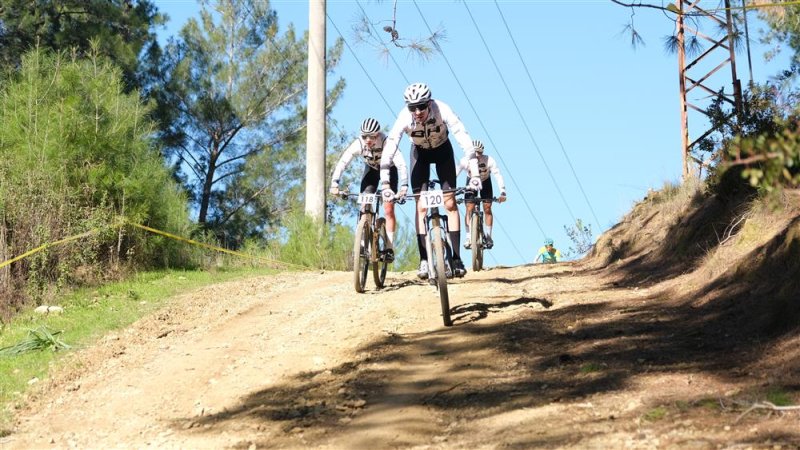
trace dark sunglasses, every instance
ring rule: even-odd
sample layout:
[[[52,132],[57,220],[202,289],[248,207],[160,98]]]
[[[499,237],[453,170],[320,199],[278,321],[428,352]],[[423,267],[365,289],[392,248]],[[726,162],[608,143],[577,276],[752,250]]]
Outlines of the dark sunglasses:
[[[362,134],[361,136],[362,140],[366,140],[368,138],[372,138],[374,139],[378,137],[378,134],[376,133],[371,133],[369,134]]]
[[[424,102],[426,103],[408,105],[407,107],[410,112],[421,111],[425,111],[429,106],[429,102]]]

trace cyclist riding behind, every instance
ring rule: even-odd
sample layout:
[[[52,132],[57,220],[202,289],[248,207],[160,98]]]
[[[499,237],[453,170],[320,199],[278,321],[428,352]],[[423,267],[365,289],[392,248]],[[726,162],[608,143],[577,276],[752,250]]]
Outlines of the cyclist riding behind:
[[[544,242],[544,246],[539,248],[537,255],[533,263],[553,263],[560,262],[562,258],[562,255],[560,251],[554,247],[554,241],[550,238],[546,238]]]
[[[335,196],[340,194],[339,185],[340,177],[352,159],[356,156],[361,156],[365,163],[360,189],[360,193],[376,193],[380,177],[380,168],[386,140],[386,135],[380,131],[380,124],[376,119],[368,118],[361,123],[361,135],[348,146],[341,156],[334,169],[331,182],[330,194]],[[397,198],[405,196],[408,187],[407,167],[401,153],[396,152],[389,161],[388,177],[389,181],[388,185],[392,192],[396,191],[399,183],[400,187]],[[387,200],[383,205],[385,213],[387,235],[389,239],[386,248],[384,257],[386,262],[392,262],[394,258],[393,244],[396,228],[396,221],[393,202]]]
[[[478,162],[479,176],[481,181],[481,185],[478,198],[493,199],[493,187],[490,176],[490,173],[494,176],[500,189],[500,195],[497,200],[500,204],[507,199],[505,185],[497,163],[492,157],[484,154],[485,148],[481,140],[474,140],[473,144],[476,154]],[[492,208],[491,210],[492,202],[489,200],[483,202],[484,218],[484,229],[486,238],[485,247],[492,248],[493,242],[491,237],[493,221]],[[470,217],[473,210],[477,205],[472,202],[466,202],[465,226],[466,236],[464,243],[464,248],[469,249],[471,244],[470,239]],[[468,168],[468,162],[465,156],[459,163],[457,173],[457,177],[464,170]],[[465,200],[469,199],[476,198],[475,193],[469,192],[465,194]]]
[[[477,190],[480,185],[477,162],[472,144],[472,140],[459,119],[448,105],[439,100],[432,99],[429,87],[423,83],[414,83],[405,88],[404,97],[406,107],[400,113],[388,135],[381,160],[381,179],[384,195],[391,197],[389,186],[390,167],[403,134],[408,134],[412,142],[410,154],[410,180],[413,193],[418,194],[427,188],[427,183],[430,179],[430,165],[435,163],[437,175],[443,190],[456,189],[456,168],[454,152],[449,136],[451,132],[466,156],[471,176],[469,189]],[[444,193],[444,203],[450,226],[450,240],[453,244],[453,269],[456,276],[463,277],[466,271],[460,257],[460,219],[454,193]],[[418,277],[425,280],[428,276],[425,222],[425,209],[417,196],[416,221],[417,239],[420,262]]]

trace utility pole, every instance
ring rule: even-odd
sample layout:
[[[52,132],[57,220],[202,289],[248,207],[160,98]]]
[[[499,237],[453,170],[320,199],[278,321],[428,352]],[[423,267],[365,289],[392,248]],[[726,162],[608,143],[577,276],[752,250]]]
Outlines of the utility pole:
[[[684,181],[692,175],[690,164],[693,160],[701,170],[706,163],[692,155],[692,150],[697,144],[717,129],[712,127],[690,142],[688,107],[707,116],[706,107],[700,107],[689,100],[688,95],[694,88],[705,90],[702,99],[716,98],[721,92],[722,100],[732,105],[732,112],[725,118],[729,120],[735,116],[741,120],[742,104],[741,84],[736,74],[733,21],[730,6],[730,0],[724,0],[725,16],[721,17],[698,6],[699,0],[679,0],[678,5],[677,35],[678,39],[678,59],[680,78],[681,125],[683,153],[683,175]],[[686,64],[685,43],[687,32],[696,37],[709,41],[712,46]],[[694,16],[693,24],[698,23],[703,18],[711,19],[719,29],[726,31],[726,35],[718,39],[705,35],[699,28],[688,25],[684,19],[688,13]],[[724,89],[713,89],[708,86],[713,74],[730,63],[732,82],[731,93],[726,93]],[[714,67],[708,65],[711,55],[725,58]],[[708,63],[701,67],[701,62]],[[710,61],[712,65],[717,61]]]
[[[308,59],[307,122],[306,184],[305,197],[305,214],[320,221],[325,219],[325,158],[326,132],[325,108],[326,86],[326,5],[325,0],[309,0],[309,36]]]

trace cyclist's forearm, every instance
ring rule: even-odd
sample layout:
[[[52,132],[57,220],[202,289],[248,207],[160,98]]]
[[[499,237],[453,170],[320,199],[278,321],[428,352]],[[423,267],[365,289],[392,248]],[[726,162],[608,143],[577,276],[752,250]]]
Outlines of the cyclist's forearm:
[[[497,182],[498,187],[499,187],[501,192],[504,193],[506,192],[506,188],[505,185],[504,180],[501,174],[500,174],[498,170],[496,174],[495,173],[495,178]]]
[[[398,173],[398,186],[408,186],[408,169],[404,159],[401,152],[396,152],[393,161],[394,166],[397,167]]]
[[[335,167],[331,178],[332,182],[332,185],[337,185],[344,171],[356,153],[357,154],[360,150],[360,142],[356,140],[352,143],[351,143],[341,156]]]

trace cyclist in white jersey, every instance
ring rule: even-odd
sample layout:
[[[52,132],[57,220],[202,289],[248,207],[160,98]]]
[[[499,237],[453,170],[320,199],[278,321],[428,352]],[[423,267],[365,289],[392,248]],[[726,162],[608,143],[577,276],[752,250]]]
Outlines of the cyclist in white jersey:
[[[360,189],[360,193],[376,193],[380,177],[380,166],[387,136],[380,129],[380,124],[376,119],[368,118],[361,123],[361,135],[351,143],[341,156],[334,169],[331,182],[330,194],[335,196],[340,193],[339,186],[340,177],[352,159],[357,156],[361,156],[365,163]],[[408,188],[407,166],[401,154],[397,152],[390,161],[389,176],[389,187],[393,192],[397,190],[399,183],[400,189],[396,197],[405,196]],[[383,204],[386,221],[386,228],[389,241],[386,246],[385,261],[390,262],[394,260],[393,244],[396,228],[396,221],[393,202],[386,200]]]
[[[493,175],[500,189],[500,195],[497,200],[500,204],[507,199],[505,184],[498,165],[492,157],[484,154],[485,147],[481,140],[474,140],[473,144],[477,157],[478,162],[479,176],[481,180],[481,186],[478,198],[491,199],[494,195],[490,174]],[[492,207],[492,201],[482,201],[485,220],[484,221],[484,228],[486,236],[486,248],[492,248],[493,244],[491,236],[493,222]],[[471,214],[476,205],[475,203],[466,203],[465,226],[466,232],[466,236],[464,244],[464,248],[470,248],[470,234],[469,223]],[[464,170],[468,168],[468,160],[465,158],[461,158],[457,171],[457,177]],[[476,198],[476,194],[467,193],[464,199]]]
[[[467,158],[471,178],[469,188],[477,191],[480,186],[477,163],[471,139],[461,122],[448,105],[441,101],[432,99],[429,87],[423,83],[415,83],[408,86],[404,93],[406,107],[399,113],[395,123],[388,134],[381,160],[381,179],[384,195],[391,199],[392,194],[388,187],[391,162],[398,151],[399,142],[404,134],[408,134],[412,142],[410,157],[410,179],[412,191],[416,194],[427,189],[427,183],[430,179],[430,165],[435,163],[437,175],[443,189],[457,189],[454,151],[448,135],[452,133]],[[462,277],[466,272],[460,257],[460,216],[453,193],[446,193],[444,199],[450,227],[450,239],[453,244],[453,268],[456,276]],[[420,257],[419,278],[424,279],[428,276],[425,228],[425,210],[417,199],[416,222],[418,249]]]

